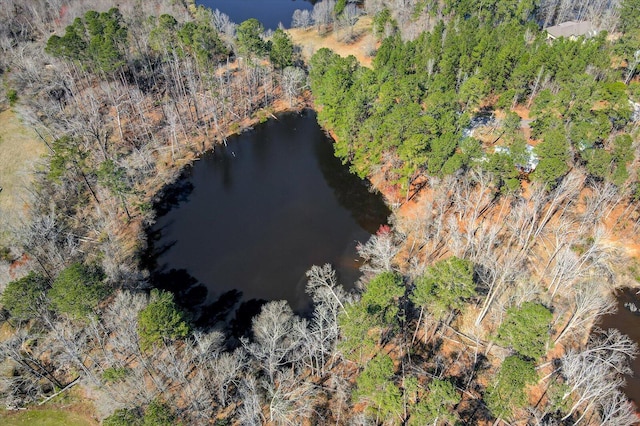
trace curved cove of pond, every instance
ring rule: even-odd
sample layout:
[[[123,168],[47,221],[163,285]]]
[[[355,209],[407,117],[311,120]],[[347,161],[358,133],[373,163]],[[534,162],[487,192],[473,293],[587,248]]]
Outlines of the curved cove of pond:
[[[259,20],[265,28],[275,30],[281,22],[287,29],[291,27],[292,16],[294,11],[298,9],[311,11],[316,0],[197,0],[196,4],[208,7],[213,10],[217,9],[228,15],[233,22],[238,24],[250,18],[255,18]]]
[[[209,326],[220,320],[229,320],[241,330],[243,326],[232,321],[249,321],[266,300],[287,300],[295,312],[304,313],[311,304],[305,292],[306,272],[312,265],[332,264],[338,273],[339,282],[347,288],[352,287],[360,275],[356,247],[358,242],[365,242],[387,219],[390,212],[379,194],[369,192],[367,183],[351,173],[334,155],[332,141],[319,126],[313,111],[299,113],[288,113],[258,125],[252,130],[230,138],[226,146],[222,145],[205,154],[185,170],[178,182],[165,189],[162,200],[157,204],[158,217],[148,236],[150,249],[147,261],[153,286],[172,291],[181,305],[199,319],[196,325]]]

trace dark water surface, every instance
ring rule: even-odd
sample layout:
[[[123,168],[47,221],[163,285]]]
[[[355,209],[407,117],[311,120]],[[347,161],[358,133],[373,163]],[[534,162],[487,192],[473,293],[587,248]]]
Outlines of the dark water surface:
[[[379,195],[370,193],[365,183],[349,172],[333,154],[332,140],[317,125],[315,113],[307,111],[300,114],[284,114],[228,141],[228,147],[221,146],[206,154],[185,172],[185,176],[171,188],[158,208],[160,216],[150,232],[149,239],[155,264],[151,266],[155,286],[173,291],[187,308],[192,309],[199,305],[215,303],[204,309],[223,316],[243,301],[258,306],[258,300],[288,300],[294,310],[303,311],[310,302],[304,291],[306,282],[305,273],[312,265],[333,264],[343,285],[350,288],[359,276],[356,246],[358,241],[364,242],[386,221],[389,211]]]
[[[617,295],[618,312],[614,314],[606,316],[601,319],[598,326],[603,329],[614,328],[627,335],[635,342],[640,345],[640,311],[634,313],[624,306],[627,303],[634,303],[640,310],[640,298],[636,292],[638,290],[625,289]],[[640,356],[632,361],[633,377],[626,376],[625,394],[635,403],[637,407],[640,407]]]
[[[296,9],[307,10],[312,10],[314,2],[307,0],[197,0],[196,3],[213,9],[217,9],[226,14],[230,17],[232,21],[238,24],[250,18],[255,18],[259,20],[266,29],[276,29],[281,22],[286,28],[290,28],[292,15]]]

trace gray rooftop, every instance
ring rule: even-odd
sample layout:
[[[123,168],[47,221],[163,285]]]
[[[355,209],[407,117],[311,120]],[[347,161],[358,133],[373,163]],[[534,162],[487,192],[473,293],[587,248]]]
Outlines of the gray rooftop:
[[[594,25],[589,21],[568,21],[561,24],[546,28],[547,33],[553,38],[565,37],[565,38],[585,36],[589,37],[598,33]]]

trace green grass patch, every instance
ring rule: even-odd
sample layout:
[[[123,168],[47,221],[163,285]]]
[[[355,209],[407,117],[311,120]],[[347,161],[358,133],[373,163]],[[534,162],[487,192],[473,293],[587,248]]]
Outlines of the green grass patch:
[[[45,409],[41,410],[31,410],[12,412],[4,411],[0,412],[0,424],[7,426],[29,426],[33,425],[46,426],[92,426],[96,424],[83,416],[75,413],[60,410],[50,409]]]

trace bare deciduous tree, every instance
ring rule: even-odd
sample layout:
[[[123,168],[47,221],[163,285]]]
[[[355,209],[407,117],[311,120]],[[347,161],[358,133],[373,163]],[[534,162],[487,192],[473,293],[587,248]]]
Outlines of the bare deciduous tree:
[[[570,350],[562,357],[561,364],[562,374],[566,381],[567,389],[562,399],[571,401],[571,406],[568,412],[562,420],[566,420],[579,410],[583,411],[574,424],[580,422],[585,415],[592,410],[601,407],[608,407],[606,412],[611,413],[617,411],[611,406],[616,406],[619,401],[619,390],[624,382],[622,375],[631,373],[628,360],[636,357],[637,351],[637,345],[627,336],[614,329],[610,329],[592,337],[587,347],[580,351]]]
[[[290,106],[293,106],[293,99],[300,94],[302,90],[306,85],[306,76],[303,70],[297,67],[287,67],[282,71],[281,80],[281,85],[284,92],[288,99]]]
[[[24,396],[19,394],[24,390],[17,390],[10,396],[15,404],[19,401],[28,402],[33,398],[43,393],[42,384],[35,384],[40,380],[47,382],[51,388],[61,388],[65,386],[56,375],[55,370],[51,365],[41,360],[40,355],[40,348],[32,344],[33,340],[36,336],[32,335],[23,328],[19,329],[9,338],[0,343],[0,358],[4,359],[9,358],[15,362],[20,368],[18,374],[24,378],[24,384],[20,380],[21,386],[26,386]],[[27,386],[28,381],[34,382],[32,386]]]
[[[589,325],[594,323],[596,319],[604,315],[613,314],[616,310],[615,300],[602,289],[597,283],[584,283],[577,286],[573,291],[569,318],[565,325],[554,341],[556,343],[576,332],[583,332]]]
[[[254,336],[254,342],[249,342],[243,338],[243,344],[251,355],[256,359],[268,375],[271,381],[275,380],[276,371],[287,364],[296,360],[300,357],[299,347],[301,342],[295,332],[297,322],[301,320],[294,315],[290,307],[286,301],[274,301],[264,305],[260,313],[252,321],[252,329]]]
[[[236,25],[232,22],[229,16],[217,9],[215,9],[212,14],[212,20],[213,26],[216,30],[230,38],[234,37]]]
[[[211,373],[211,382],[213,385],[218,403],[225,407],[229,404],[228,397],[233,388],[237,389],[240,383],[242,373],[247,365],[246,355],[245,351],[240,348],[230,353],[228,352],[223,353],[213,361],[208,368]]]
[[[317,391],[313,384],[301,379],[291,370],[286,370],[278,373],[275,381],[264,381],[263,383],[266,393],[266,399],[269,409],[269,421],[273,422],[280,425],[298,425],[301,419],[309,419],[313,410]]]
[[[326,264],[321,267],[315,265],[310,268],[306,273],[308,280],[305,291],[310,295],[315,303],[321,303],[333,308],[337,315],[338,311],[337,306],[339,306],[340,310],[344,311],[343,302],[350,297],[343,287],[338,284],[336,274],[330,264]]]
[[[257,383],[255,378],[249,375],[244,378],[241,382],[239,390],[240,398],[242,404],[238,410],[238,419],[241,424],[249,426],[259,426],[263,424],[265,420],[262,413],[261,402],[261,398],[259,392]]]
[[[635,407],[628,399],[621,390],[615,390],[603,403],[600,412],[600,421],[602,425],[606,425],[627,426],[636,425],[638,421],[638,416]]]
[[[301,28],[306,29],[310,27],[312,22],[311,13],[307,10],[300,10],[298,9],[293,12],[292,19],[292,28]]]
[[[370,272],[375,274],[386,271],[392,271],[394,267],[393,261],[400,249],[399,238],[394,232],[387,228],[381,230],[374,235],[364,244],[359,243],[357,247],[358,254],[362,257],[365,263],[361,268],[362,271]]]
[[[350,40],[353,36],[353,28],[361,14],[359,8],[352,2],[348,3],[340,16],[341,23],[348,28],[348,36]]]
[[[314,5],[311,16],[316,27],[318,31],[325,30],[333,21],[333,13],[335,6],[335,0],[322,0]]]
[[[329,367],[328,362],[334,359],[336,342],[339,334],[338,317],[340,313],[345,312],[344,303],[352,298],[347,293],[337,282],[335,272],[328,263],[321,267],[315,265],[307,272],[308,282],[305,290],[312,298],[314,305],[313,313],[308,323],[306,321],[298,323],[298,333],[304,341],[303,345],[306,355],[303,359],[312,372],[323,377]]]

